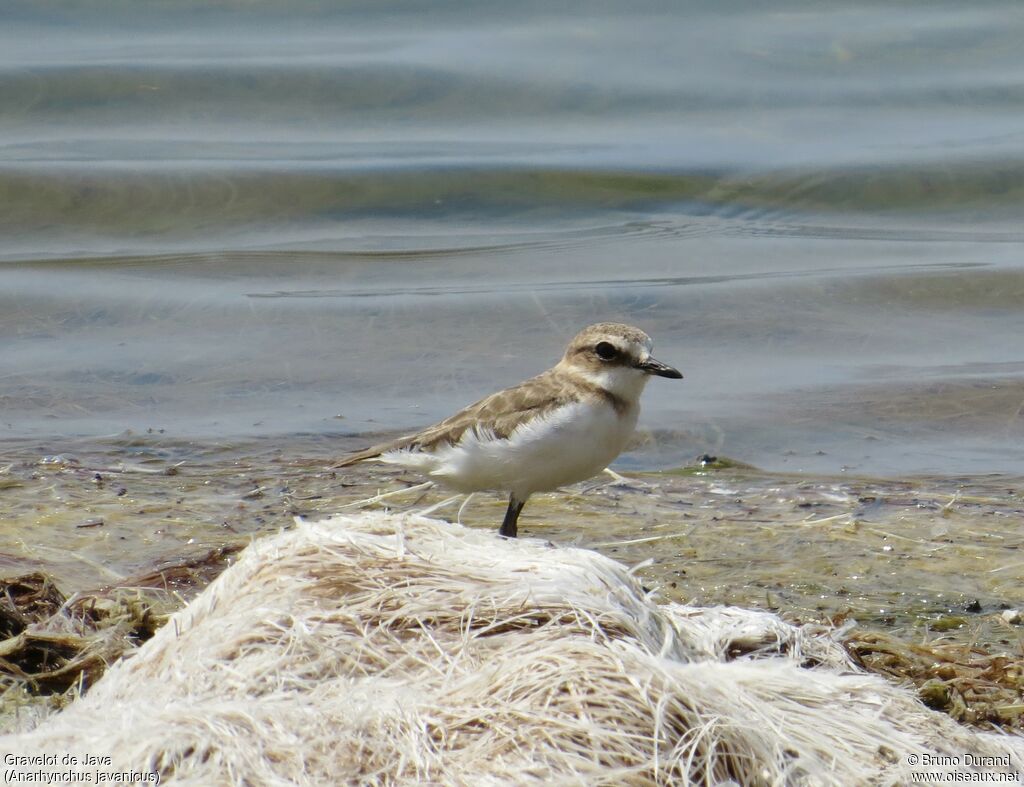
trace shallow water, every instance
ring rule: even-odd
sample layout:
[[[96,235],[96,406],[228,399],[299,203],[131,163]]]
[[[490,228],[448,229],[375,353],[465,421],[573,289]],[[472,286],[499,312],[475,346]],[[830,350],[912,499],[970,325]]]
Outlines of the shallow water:
[[[547,367],[579,326],[610,318],[640,324],[655,337],[658,356],[684,369],[685,381],[651,383],[642,422],[649,435],[621,466],[657,469],[710,451],[778,470],[883,474],[1023,472],[1024,268],[1021,11],[1014,3],[856,3],[638,3],[509,4],[256,2],[5,3],[0,31],[0,435],[47,439],[56,453],[63,437],[163,429],[182,437],[242,438],[309,433],[360,435],[424,425],[483,394]]]

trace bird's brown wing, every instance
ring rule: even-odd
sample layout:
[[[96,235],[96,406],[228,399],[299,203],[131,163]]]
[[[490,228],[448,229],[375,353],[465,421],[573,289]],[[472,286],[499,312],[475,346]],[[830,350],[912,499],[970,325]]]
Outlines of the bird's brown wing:
[[[442,446],[456,444],[467,430],[473,429],[480,434],[492,435],[498,438],[506,438],[526,420],[539,416],[578,399],[580,382],[569,383],[561,372],[552,369],[513,387],[493,394],[467,407],[445,420],[414,434],[402,437],[390,442],[374,446],[348,456],[332,467],[336,468],[348,466],[392,450],[405,449],[430,451]]]

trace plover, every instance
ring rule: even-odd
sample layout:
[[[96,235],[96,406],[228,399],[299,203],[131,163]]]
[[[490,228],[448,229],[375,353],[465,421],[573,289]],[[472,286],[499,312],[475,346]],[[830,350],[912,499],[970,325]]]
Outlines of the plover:
[[[650,375],[676,379],[683,378],[678,370],[651,358],[652,340],[641,329],[618,323],[599,323],[583,329],[572,340],[556,366],[515,386],[493,394],[465,408],[445,420],[416,433],[352,454],[333,466],[342,467],[370,459],[417,469],[458,492],[498,491],[509,493],[508,507],[499,531],[502,536],[516,538],[519,513],[532,494],[579,482],[600,472],[623,450],[634,431],[639,412],[639,398]]]

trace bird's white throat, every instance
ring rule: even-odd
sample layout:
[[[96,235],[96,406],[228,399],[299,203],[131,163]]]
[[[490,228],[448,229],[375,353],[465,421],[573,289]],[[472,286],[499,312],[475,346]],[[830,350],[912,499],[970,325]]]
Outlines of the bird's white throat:
[[[649,375],[639,369],[628,366],[612,366],[596,369],[566,364],[566,370],[570,375],[580,378],[586,382],[607,392],[631,406],[637,405],[645,386],[649,379]]]

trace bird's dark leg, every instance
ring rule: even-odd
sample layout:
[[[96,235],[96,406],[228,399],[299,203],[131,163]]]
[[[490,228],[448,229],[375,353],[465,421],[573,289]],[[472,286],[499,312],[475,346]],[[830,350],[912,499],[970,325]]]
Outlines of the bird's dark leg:
[[[499,531],[500,535],[507,538],[517,538],[517,523],[519,515],[526,501],[519,501],[514,495],[510,495],[508,507],[506,511],[505,516]]]

